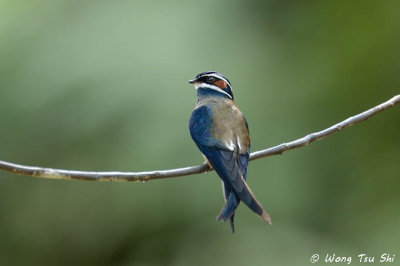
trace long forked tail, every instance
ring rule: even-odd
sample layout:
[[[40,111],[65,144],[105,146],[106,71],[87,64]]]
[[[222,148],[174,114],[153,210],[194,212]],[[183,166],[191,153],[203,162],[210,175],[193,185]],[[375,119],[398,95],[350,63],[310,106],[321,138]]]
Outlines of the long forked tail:
[[[240,199],[223,184],[224,190],[224,194],[226,201],[225,205],[224,206],[217,217],[217,221],[222,220],[226,222],[229,218],[231,227],[232,233],[235,233],[234,221],[235,211],[240,203]],[[262,220],[271,224],[271,219],[267,212],[263,209],[261,215],[259,215]]]
[[[262,220],[270,224],[271,223],[271,219],[267,212],[264,209],[260,202],[257,201],[257,200],[245,181],[241,173],[233,151],[209,147],[200,145],[199,147],[202,152],[207,158],[210,163],[213,167],[228,189],[231,192],[238,198],[237,201],[242,201],[254,212],[259,215]],[[226,212],[228,214],[220,216],[226,219],[230,218],[229,213],[229,207]],[[227,199],[227,203],[229,202]]]
[[[243,201],[252,211],[259,215],[262,220],[270,224],[271,224],[271,219],[270,217],[261,204],[255,197],[251,190],[244,179],[239,169],[237,162],[233,158],[234,154],[230,151],[218,150],[213,150],[206,154],[207,157],[217,173],[223,181],[226,186],[226,189],[234,194],[237,198],[237,204],[230,204],[230,199],[227,199],[226,205],[221,212],[223,212],[225,215],[220,216],[226,219],[230,217],[229,213],[233,207],[237,207],[239,201]]]

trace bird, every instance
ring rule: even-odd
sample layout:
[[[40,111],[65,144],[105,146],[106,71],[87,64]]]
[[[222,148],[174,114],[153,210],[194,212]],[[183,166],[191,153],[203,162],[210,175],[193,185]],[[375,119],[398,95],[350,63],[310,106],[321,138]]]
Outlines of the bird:
[[[216,171],[221,180],[224,199],[225,203],[217,217],[217,221],[222,219],[225,223],[229,218],[232,232],[235,233],[234,219],[236,209],[241,201],[246,205],[264,221],[271,224],[271,218],[260,203],[256,198],[246,182],[247,176],[247,172],[250,150],[250,136],[247,122],[243,114],[234,101],[231,82],[225,76],[218,72],[212,71],[206,71],[195,76],[195,78],[187,81],[195,87],[197,96],[197,101],[189,121],[189,129],[191,137],[205,158],[207,164]]]

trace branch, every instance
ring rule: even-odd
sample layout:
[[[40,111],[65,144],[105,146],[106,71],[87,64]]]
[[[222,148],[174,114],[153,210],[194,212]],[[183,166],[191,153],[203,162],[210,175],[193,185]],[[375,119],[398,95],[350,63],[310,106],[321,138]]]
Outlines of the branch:
[[[115,181],[119,182],[130,181],[140,181],[144,182],[148,180],[168,178],[183,176],[207,172],[213,170],[205,163],[200,165],[182,168],[166,170],[139,172],[104,172],[82,171],[68,170],[49,168],[35,167],[0,161],[0,170],[7,171],[19,175],[23,175],[42,178],[65,180],[78,180],[101,181]],[[250,154],[250,161],[269,156],[281,154],[286,151],[305,146],[312,142],[319,140],[343,129],[365,120],[375,115],[400,103],[400,94],[389,100],[366,111],[351,117],[328,128],[305,136],[299,139],[286,143],[281,144],[264,150],[254,152]]]

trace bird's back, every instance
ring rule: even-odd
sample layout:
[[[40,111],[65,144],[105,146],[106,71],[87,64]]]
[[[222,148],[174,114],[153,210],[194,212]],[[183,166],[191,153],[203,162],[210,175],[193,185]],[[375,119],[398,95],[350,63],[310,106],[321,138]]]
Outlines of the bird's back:
[[[249,152],[250,139],[249,132],[245,118],[237,106],[233,101],[226,99],[204,99],[206,100],[199,101],[192,114],[190,121],[190,128],[191,134],[198,134],[200,130],[202,133],[200,137],[206,137],[207,141],[201,141],[210,146],[216,145],[221,148],[230,150],[237,154],[245,154]]]

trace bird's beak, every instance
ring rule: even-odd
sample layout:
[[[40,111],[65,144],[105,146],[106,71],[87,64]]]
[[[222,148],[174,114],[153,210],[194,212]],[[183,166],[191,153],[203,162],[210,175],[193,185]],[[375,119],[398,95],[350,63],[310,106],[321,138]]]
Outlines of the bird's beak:
[[[191,80],[189,80],[188,83],[193,84],[197,81],[194,79]]]

